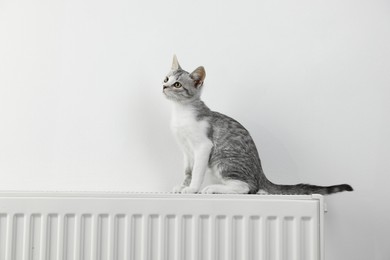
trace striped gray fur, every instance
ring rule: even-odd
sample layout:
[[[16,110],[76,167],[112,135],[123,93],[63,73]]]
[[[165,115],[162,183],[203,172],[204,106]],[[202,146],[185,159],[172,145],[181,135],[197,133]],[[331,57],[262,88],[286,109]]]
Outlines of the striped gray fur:
[[[247,184],[248,188],[247,193],[254,194],[260,190],[270,194],[321,194],[325,195],[345,191],[353,191],[352,187],[347,184],[328,186],[319,186],[306,184],[288,185],[281,185],[275,184],[268,180],[263,172],[258,152],[255,144],[249,132],[237,121],[223,114],[210,110],[200,98],[205,74],[203,67],[200,67],[192,73],[182,70],[177,62],[178,69],[172,69],[167,76],[168,81],[164,83],[163,92],[167,98],[175,103],[179,103],[191,109],[195,115],[196,120],[200,122],[206,122],[208,126],[206,135],[212,144],[207,167],[217,169],[223,181],[233,180],[242,182]],[[192,167],[186,167],[185,172],[185,179],[181,187],[188,187],[191,183]],[[179,82],[182,86],[176,89],[173,85],[175,82]]]

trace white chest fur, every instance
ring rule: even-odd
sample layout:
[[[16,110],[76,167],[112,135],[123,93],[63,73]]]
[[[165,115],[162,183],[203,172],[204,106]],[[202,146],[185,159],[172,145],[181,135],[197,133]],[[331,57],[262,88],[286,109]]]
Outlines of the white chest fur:
[[[196,117],[196,112],[192,106],[179,104],[173,104],[171,126],[173,132],[177,138],[180,144],[185,146],[189,149],[193,150],[202,145],[211,143],[207,136],[207,134],[209,127],[209,123],[204,120],[198,120]]]
[[[200,120],[197,117],[196,111],[193,106],[178,104],[177,103],[173,105],[171,126],[176,138],[184,153],[184,162],[186,170],[191,169],[191,182],[189,186],[184,188],[180,186],[184,190],[180,190],[185,193],[196,193],[200,188],[205,174],[208,168],[208,164],[213,144],[207,135],[210,126],[207,120]]]

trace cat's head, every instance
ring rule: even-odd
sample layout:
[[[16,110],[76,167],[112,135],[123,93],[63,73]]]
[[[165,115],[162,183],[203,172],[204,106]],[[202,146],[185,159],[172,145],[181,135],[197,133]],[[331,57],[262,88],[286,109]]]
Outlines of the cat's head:
[[[173,59],[171,70],[165,78],[163,82],[163,92],[165,96],[169,99],[177,102],[186,103],[199,99],[200,97],[202,86],[206,75],[205,70],[202,66],[198,67],[191,73],[186,71],[181,68],[175,55]]]

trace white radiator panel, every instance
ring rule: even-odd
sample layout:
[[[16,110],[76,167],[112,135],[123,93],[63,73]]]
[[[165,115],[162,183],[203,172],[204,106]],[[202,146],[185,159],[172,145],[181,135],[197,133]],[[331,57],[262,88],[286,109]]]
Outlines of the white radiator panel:
[[[128,194],[46,193],[0,193],[0,260],[170,260],[323,260],[323,204],[321,196],[271,196],[249,195],[188,195],[162,194]]]

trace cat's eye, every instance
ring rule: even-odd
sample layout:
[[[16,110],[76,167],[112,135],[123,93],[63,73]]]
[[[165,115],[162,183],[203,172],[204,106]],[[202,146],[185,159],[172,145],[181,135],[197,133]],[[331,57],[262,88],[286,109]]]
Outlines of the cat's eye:
[[[164,83],[168,82],[168,78],[167,76],[164,80]]]
[[[177,82],[176,81],[173,85],[174,87],[179,88],[182,86],[181,83]]]

